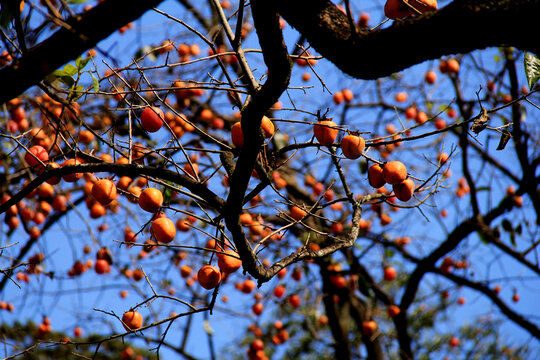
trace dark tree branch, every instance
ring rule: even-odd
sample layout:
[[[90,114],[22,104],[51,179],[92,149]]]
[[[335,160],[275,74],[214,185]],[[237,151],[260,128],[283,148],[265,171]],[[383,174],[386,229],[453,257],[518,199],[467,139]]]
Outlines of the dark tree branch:
[[[418,17],[396,22],[390,28],[373,31],[358,31],[358,38],[352,33],[346,15],[328,0],[275,0],[279,12],[289,24],[298,30],[320,54],[332,62],[342,71],[356,78],[371,79],[387,76],[427,60],[436,59],[449,54],[462,53],[493,46],[514,46],[540,55],[540,44],[534,37],[525,35],[537,33],[536,17],[540,10],[540,0],[493,0],[489,1],[479,0],[472,1],[456,0],[441,10]]]
[[[0,79],[2,83],[11,85],[0,88],[0,104],[18,96],[30,87],[37,84],[50,73],[66,63],[76,58],[85,51],[93,47],[102,40],[124,25],[142,16],[144,12],[158,5],[163,0],[109,0],[95,6],[95,7],[81,15],[71,18],[65,21],[72,29],[62,28],[41,43],[30,49],[21,58],[15,58],[11,65],[0,70]]]
[[[258,35],[265,62],[268,68],[268,77],[264,85],[253,94],[252,101],[242,110],[242,128],[244,136],[244,143],[234,171],[230,179],[231,186],[224,214],[227,227],[231,232],[236,246],[243,261],[243,268],[257,279],[265,278],[265,269],[257,264],[255,256],[239,222],[239,216],[242,210],[246,190],[259,153],[263,143],[263,138],[260,130],[262,117],[265,113],[279,98],[286,89],[289,83],[292,63],[288,57],[282,34],[279,25],[279,16],[271,4],[260,0],[251,2],[255,27]]]

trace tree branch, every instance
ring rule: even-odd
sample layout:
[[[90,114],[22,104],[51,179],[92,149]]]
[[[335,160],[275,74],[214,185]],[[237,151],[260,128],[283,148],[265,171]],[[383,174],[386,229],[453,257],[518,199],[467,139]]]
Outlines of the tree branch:
[[[540,55],[540,44],[533,37],[523,35],[537,33],[535,20],[540,8],[540,0],[526,0],[512,1],[508,0],[474,1],[456,0],[441,10],[413,18],[394,22],[393,26],[385,29],[372,31],[358,31],[357,37],[351,32],[346,15],[328,0],[275,0],[279,12],[289,24],[298,30],[320,54],[332,62],[342,71],[356,78],[371,79],[387,76],[427,60],[436,59],[448,54],[465,53],[478,49],[495,46],[514,46]]]
[[[50,73],[66,63],[76,58],[85,51],[93,47],[102,40],[124,25],[142,16],[144,12],[158,5],[163,0],[109,0],[95,6],[95,7],[81,15],[69,19],[65,22],[70,25],[71,29],[62,28],[48,38],[31,49],[21,57],[15,59],[11,65],[0,70],[0,78],[2,83],[11,85],[0,88],[0,105],[16,97],[32,86],[37,84]]]

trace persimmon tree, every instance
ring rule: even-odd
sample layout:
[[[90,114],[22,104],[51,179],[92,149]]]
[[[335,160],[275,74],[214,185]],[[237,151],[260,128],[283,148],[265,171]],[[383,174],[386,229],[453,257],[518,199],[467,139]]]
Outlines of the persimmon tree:
[[[1,19],[3,51],[0,56],[2,169],[0,176],[2,226],[0,268],[2,332],[6,357],[14,358],[36,352],[55,359],[71,353],[90,358],[148,358],[173,353],[184,358],[370,358],[531,358],[539,353],[540,326],[533,293],[539,282],[538,228],[540,208],[539,98],[536,83],[540,75],[535,21],[540,1],[405,1],[332,3],[326,0],[260,1],[60,1],[2,1]]]

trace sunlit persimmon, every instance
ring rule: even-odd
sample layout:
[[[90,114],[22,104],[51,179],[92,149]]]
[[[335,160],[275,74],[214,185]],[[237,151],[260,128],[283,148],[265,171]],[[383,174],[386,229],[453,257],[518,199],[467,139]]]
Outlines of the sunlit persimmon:
[[[28,149],[30,151],[25,154],[24,158],[27,164],[31,167],[43,167],[43,165],[41,165],[40,161],[45,164],[49,161],[49,157],[48,153],[45,148],[39,145],[35,145]]]
[[[355,159],[359,158],[362,154],[365,147],[365,142],[363,138],[359,136],[353,135],[347,135],[342,138],[341,144],[341,148],[344,156],[350,159]]]
[[[297,206],[295,205],[290,208],[290,215],[294,220],[299,221],[303,219],[307,214],[308,213]]]
[[[383,170],[379,164],[374,164],[369,167],[368,172],[368,180],[370,185],[375,188],[379,188],[385,185],[386,182],[383,177]]]
[[[329,146],[333,144],[338,134],[337,124],[330,120],[323,120],[318,122],[314,126],[313,130],[316,138],[322,146]]]
[[[197,276],[197,279],[200,285],[204,288],[208,290],[215,288],[221,280],[221,274],[218,268],[214,266],[210,265],[205,265],[199,269]]]
[[[142,111],[140,116],[141,124],[144,130],[151,133],[156,132],[163,126],[163,122],[165,117],[162,110],[158,107],[147,107]]]
[[[111,272],[110,271],[110,264],[104,259],[97,259],[94,266],[94,269],[97,274],[102,274]]]
[[[396,184],[401,182],[407,178],[407,170],[405,166],[402,162],[398,161],[389,161],[384,165],[382,175],[385,182],[389,184]]]
[[[401,182],[393,185],[393,190],[396,197],[398,199],[402,201],[407,201],[411,199],[414,192],[414,182],[412,179],[408,178]]]
[[[107,205],[111,203],[115,199],[117,194],[117,190],[116,186],[112,180],[106,179],[102,179],[94,183],[92,189],[92,195],[97,201],[103,205]]]
[[[155,213],[159,210],[163,203],[163,195],[159,189],[153,188],[148,188],[143,190],[139,197],[139,206],[144,210],[151,213]]]
[[[173,221],[166,217],[160,217],[152,222],[150,230],[151,233],[158,242],[167,244],[174,240],[176,233],[176,229]]]
[[[242,265],[242,261],[238,258],[239,256],[237,253],[231,250],[228,250],[223,253],[217,253],[218,262],[218,266],[221,271],[228,274],[236,272]]]
[[[241,122],[237,122],[232,126],[231,131],[231,138],[233,143],[235,147],[240,148],[244,147],[243,146],[244,140],[243,132],[241,126]]]
[[[263,116],[261,122],[261,127],[263,131],[265,138],[269,138],[274,135],[275,131],[275,127],[273,123],[267,116]]]
[[[125,329],[129,331],[132,330],[136,330],[142,327],[143,323],[143,318],[141,314],[139,312],[135,311],[128,311],[123,314],[122,318],[122,322]]]

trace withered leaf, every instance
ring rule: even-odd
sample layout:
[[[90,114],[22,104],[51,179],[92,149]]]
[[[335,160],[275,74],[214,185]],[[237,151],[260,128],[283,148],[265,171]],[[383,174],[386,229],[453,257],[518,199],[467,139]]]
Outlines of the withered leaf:
[[[471,127],[471,131],[475,133],[475,134],[479,134],[482,131],[487,127],[487,123],[489,119],[486,108],[482,108],[481,113],[474,121]]]
[[[501,136],[500,141],[496,150],[503,150],[506,146],[509,140],[510,140],[512,136],[510,132],[506,129],[505,128],[502,132]]]

